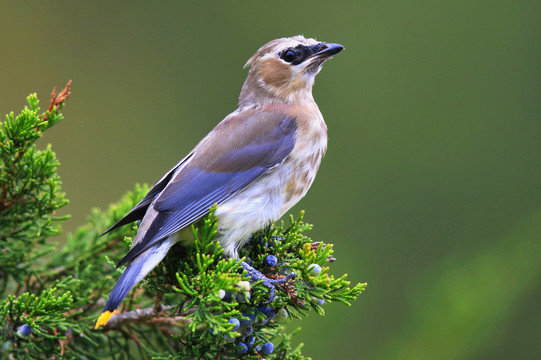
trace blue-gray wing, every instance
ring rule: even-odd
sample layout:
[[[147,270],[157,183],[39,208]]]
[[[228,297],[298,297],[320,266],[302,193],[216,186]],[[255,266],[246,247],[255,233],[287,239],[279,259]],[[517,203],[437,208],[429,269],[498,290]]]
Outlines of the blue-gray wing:
[[[223,121],[194,149],[193,156],[173,174],[170,180],[153,202],[153,207],[158,213],[141,240],[131,249],[118,265],[122,265],[153,245],[206,215],[213,204],[219,204],[238,192],[263,175],[269,172],[272,167],[282,162],[293,150],[295,144],[296,120],[279,112],[268,112],[256,114],[240,114],[230,117]]]

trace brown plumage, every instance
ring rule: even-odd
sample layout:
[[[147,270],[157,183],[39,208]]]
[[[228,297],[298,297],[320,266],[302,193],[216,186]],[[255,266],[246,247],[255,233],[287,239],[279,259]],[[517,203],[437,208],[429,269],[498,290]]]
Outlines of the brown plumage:
[[[237,257],[237,249],[243,246],[253,232],[278,219],[305,195],[314,179],[327,147],[327,131],[325,123],[312,95],[312,88],[315,76],[320,71],[322,63],[343,49],[342,45],[320,42],[300,36],[273,40],[259,49],[246,63],[250,70],[239,97],[239,108],[224,119],[183,159],[160,180],[134,209],[105,233],[136,220],[141,220],[138,232],[128,253],[118,265],[127,264],[126,268],[110,294],[105,308],[96,325],[104,325],[130,289],[152,270],[164,257],[172,245],[179,241],[189,243],[192,235],[186,228],[207,214],[212,204],[217,204],[218,233],[217,237],[228,256]]]

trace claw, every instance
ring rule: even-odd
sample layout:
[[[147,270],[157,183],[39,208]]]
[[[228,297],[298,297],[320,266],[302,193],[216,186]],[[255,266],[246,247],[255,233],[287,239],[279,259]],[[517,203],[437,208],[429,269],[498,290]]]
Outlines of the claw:
[[[261,280],[263,285],[269,289],[269,300],[265,304],[269,303],[274,299],[275,295],[275,286],[282,284],[288,281],[288,280],[297,276],[295,272],[288,274],[285,278],[279,279],[269,279],[259,271],[254,268],[246,262],[242,261],[241,264],[249,277],[255,282]]]

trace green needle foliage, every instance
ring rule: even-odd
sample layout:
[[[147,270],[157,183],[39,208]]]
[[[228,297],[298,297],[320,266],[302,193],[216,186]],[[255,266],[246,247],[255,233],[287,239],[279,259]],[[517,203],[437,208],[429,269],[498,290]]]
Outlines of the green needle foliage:
[[[105,211],[93,209],[85,224],[67,236],[65,244],[59,247],[48,240],[59,233],[62,217],[54,217],[54,211],[68,203],[60,189],[60,180],[56,172],[58,162],[49,145],[43,152],[36,149],[35,142],[45,130],[62,120],[61,110],[69,93],[69,85],[57,95],[53,92],[48,110],[41,114],[35,94],[28,97],[28,106],[18,115],[8,114],[0,132],[0,359],[233,359],[277,359],[308,360],[301,352],[302,345],[292,349],[292,335],[285,332],[284,325],[288,318],[308,315],[311,309],[324,316],[324,303],[334,301],[349,305],[364,289],[366,284],[349,285],[345,275],[335,278],[327,266],[334,261],[332,244],[314,243],[304,233],[312,227],[302,221],[303,212],[295,219],[291,216],[287,226],[282,222],[272,224],[252,235],[252,240],[239,252],[243,259],[270,279],[282,279],[293,272],[297,275],[276,286],[276,296],[269,303],[269,289],[259,281],[255,282],[247,276],[240,262],[223,256],[224,251],[214,239],[216,232],[215,208],[192,228],[196,242],[188,246],[176,245],[157,268],[127,295],[120,310],[105,327],[95,330],[94,326],[109,293],[122,271],[114,266],[128,250],[137,229],[136,224],[115,230],[103,237],[99,235],[126,214],[149,190],[148,186],[137,186]],[[270,254],[277,262],[267,261]]]
[[[27,97],[28,104],[16,118],[13,112],[7,115],[0,129],[0,244],[7,244],[0,253],[0,271],[3,290],[7,286],[10,279],[14,280],[18,285],[22,285],[24,279],[31,275],[34,269],[32,265],[41,257],[55,248],[45,245],[48,237],[58,234],[60,230],[59,222],[65,218],[54,217],[54,212],[68,203],[60,189],[60,180],[55,170],[59,164],[49,145],[44,151],[36,150],[35,141],[42,136],[44,131],[62,120],[61,108],[63,99],[57,103],[53,101],[48,111],[41,114],[36,94],[32,94]],[[39,251],[27,251],[39,244]]]

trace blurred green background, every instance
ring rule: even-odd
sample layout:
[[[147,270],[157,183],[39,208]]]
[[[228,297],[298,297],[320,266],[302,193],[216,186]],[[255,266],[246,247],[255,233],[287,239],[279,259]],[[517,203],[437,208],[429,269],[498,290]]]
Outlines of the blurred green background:
[[[335,274],[347,272],[352,282],[368,282],[368,288],[352,306],[328,305],[326,318],[315,315],[292,325],[304,327],[298,339],[306,344],[304,353],[316,359],[540,359],[541,231],[541,1],[516,1],[279,1],[161,2],[139,1],[3,1],[0,7],[1,80],[0,113],[21,109],[26,95],[37,90],[44,106],[54,85],[62,87],[73,78],[73,93],[65,109],[65,121],[47,132],[43,144],[51,142],[62,164],[59,169],[70,204],[64,211],[74,215],[64,228],[69,231],[81,224],[92,206],[105,207],[138,182],[154,183],[228,113],[235,109],[240,88],[245,78],[244,62],[264,43],[274,38],[299,34],[345,45],[346,50],[327,63],[315,82],[314,95],[329,127],[329,150],[311,191],[292,212],[307,209],[306,221],[316,224],[311,238],[336,244]]]

